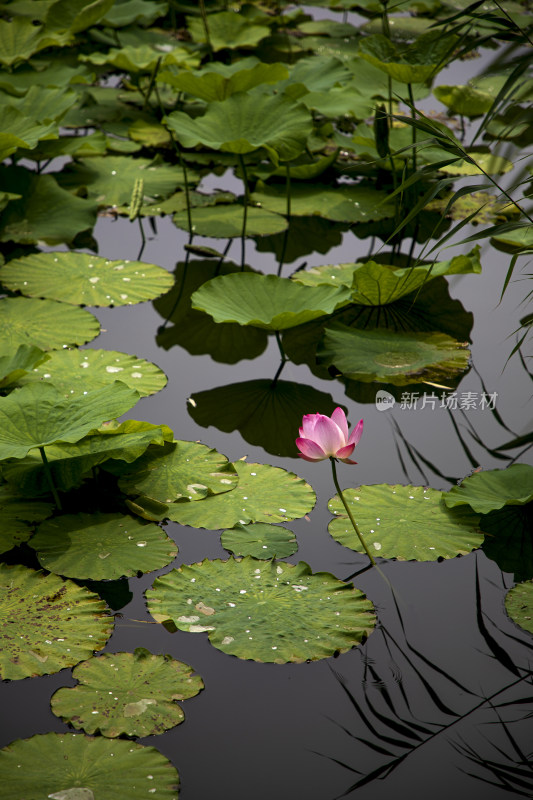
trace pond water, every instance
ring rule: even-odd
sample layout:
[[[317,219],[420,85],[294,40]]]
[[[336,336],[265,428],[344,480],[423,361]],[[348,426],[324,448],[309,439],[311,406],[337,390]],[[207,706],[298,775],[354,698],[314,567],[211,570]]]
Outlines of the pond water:
[[[163,528],[180,549],[171,565],[128,580],[132,599],[116,606],[115,629],[103,652],[131,651],[140,646],[190,664],[203,680],[206,689],[182,703],[186,720],[163,734],[137,740],[158,749],[179,770],[182,800],[203,800],[216,796],[242,800],[299,798],[325,800],[343,797],[377,800],[395,795],[442,800],[451,796],[498,800],[513,794],[532,797],[531,751],[533,703],[533,638],[506,615],[503,598],[514,583],[513,572],[505,572],[481,550],[433,562],[379,560],[379,570],[369,568],[366,556],[339,544],[328,534],[328,501],[335,493],[328,462],[308,463],[279,447],[280,433],[256,418],[247,435],[219,426],[226,395],[220,388],[273,378],[281,362],[274,335],[261,355],[231,363],[216,362],[208,353],[191,355],[184,331],[181,346],[161,347],[162,306],[157,301],[129,307],[91,309],[103,326],[99,337],[86,346],[130,353],[156,363],[168,377],[167,386],[121,417],[170,426],[176,439],[203,442],[235,462],[242,458],[292,471],[312,485],[318,498],[312,512],[286,524],[297,536],[298,550],[287,562],[306,561],[314,572],[329,572],[341,580],[351,580],[374,603],[379,626],[363,644],[334,657],[301,663],[263,663],[237,658],[212,647],[206,633],[169,632],[148,613],[144,594],[158,576],[184,564],[229,557],[218,532],[166,522]],[[411,484],[445,491],[476,469],[501,469],[516,460],[533,465],[531,450],[496,451],[500,444],[531,432],[531,376],[518,353],[508,360],[524,310],[527,267],[519,265],[500,303],[500,297],[511,256],[490,246],[487,239],[480,239],[482,274],[457,274],[446,277],[450,293],[473,317],[470,370],[457,383],[407,385],[409,400],[396,395],[395,407],[380,411],[374,398],[379,385],[315,376],[306,363],[286,362],[279,379],[318,390],[346,409],[351,425],[364,418],[364,432],[355,454],[357,465],[338,464],[341,487],[380,484]],[[0,746],[38,734],[73,730],[50,712],[50,698],[59,687],[76,685],[69,669],[54,674],[0,683]],[[306,252],[283,267],[286,277],[304,262],[310,267],[366,260],[370,253],[391,254],[380,239],[358,238],[348,224],[340,242],[327,252]],[[185,259],[189,236],[167,217],[156,219],[156,232],[143,220],[147,241],[141,260],[172,270]],[[135,260],[141,243],[138,226],[124,217],[101,217],[93,230],[101,257]],[[246,243],[246,263],[256,271],[276,275],[279,265],[266,238]],[[242,185],[230,171],[204,179],[202,190],[221,188],[239,193]],[[441,408],[440,396],[453,390],[476,399],[475,408]],[[28,548],[5,554],[5,561],[37,567]],[[227,240],[194,237],[193,244],[222,250]],[[205,401],[216,419],[205,427],[196,421]],[[440,261],[470,250],[472,243],[436,253]],[[227,258],[241,263],[240,238],[233,239]],[[452,239],[456,242],[480,230],[467,225]],[[482,395],[493,395],[492,408],[480,405]],[[193,270],[197,256],[191,254],[188,268]],[[344,16],[328,12],[328,16],[341,22]],[[438,110],[433,97],[423,102]],[[309,406],[307,414],[323,410]],[[232,396],[238,407],[239,389]]]

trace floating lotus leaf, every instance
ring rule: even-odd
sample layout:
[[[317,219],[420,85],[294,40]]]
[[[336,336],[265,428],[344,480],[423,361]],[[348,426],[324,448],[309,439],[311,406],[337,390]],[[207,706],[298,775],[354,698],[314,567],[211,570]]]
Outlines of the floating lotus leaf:
[[[72,578],[98,580],[113,580],[124,576],[131,577],[140,572],[149,572],[164,567],[172,561],[178,552],[176,545],[158,526],[120,513],[95,513],[90,514],[82,513],[58,516],[41,524],[37,532],[31,540],[29,545],[36,551],[39,562],[45,570]]]
[[[533,247],[533,225],[529,223],[516,223],[509,226],[510,230],[499,233],[495,236],[491,237],[490,241],[496,248],[513,254],[523,251],[530,251]]]
[[[295,273],[292,279],[309,286],[317,286],[325,283],[332,286],[346,286],[352,288],[352,302],[363,305],[382,306],[392,303],[404,296],[412,293],[437,277],[454,274],[481,273],[478,245],[469,254],[458,256],[449,260],[410,268],[398,268],[392,265],[377,263],[373,261],[352,264],[326,265]]]
[[[30,449],[40,447],[58,442],[77,442],[103,422],[118,416],[131,409],[138,399],[138,393],[118,381],[111,385],[76,397],[66,397],[52,385],[44,384],[30,384],[15,390],[6,397],[0,397],[0,459],[9,458],[23,458]]]
[[[208,631],[211,644],[226,653],[242,658],[263,662],[286,663],[327,658],[337,652],[345,652],[365,640],[372,630],[376,621],[372,605],[360,591],[325,572],[313,574],[305,561],[295,565],[273,561],[265,563],[249,557],[239,560],[231,558],[227,561],[217,560],[182,566],[156,580],[152,589],[147,592],[148,609],[157,621],[172,627],[194,633]]]
[[[16,493],[12,488],[5,485],[0,485],[0,553],[7,551],[24,541],[28,540],[37,524],[54,512],[54,504],[33,500]]]
[[[13,385],[33,368],[49,358],[42,350],[32,345],[20,344],[15,352],[4,355],[0,355],[0,389]]]
[[[77,305],[99,306],[128,305],[153,299],[169,290],[173,284],[172,276],[162,267],[137,261],[114,261],[82,253],[47,252],[32,254],[10,262],[0,270],[0,280],[5,287],[31,297],[42,297]]]
[[[199,502],[178,502],[169,505],[168,518],[183,525],[214,530],[233,527],[236,523],[263,522],[272,523],[283,522],[303,516],[314,508],[316,496],[310,485],[293,473],[269,465],[249,464],[238,460],[234,465],[240,480],[236,488],[225,494],[207,497]]]
[[[360,93],[358,89],[359,81],[353,81],[352,83],[341,87],[335,87],[325,92],[311,92],[300,98],[303,105],[310,109],[317,111],[321,114],[332,118],[339,117],[353,117],[357,119],[364,119],[373,114],[375,102]]]
[[[468,85],[440,85],[433,88],[433,92],[436,98],[446,106],[452,114],[459,114],[471,118],[485,114],[491,109],[495,99],[492,95]]]
[[[154,302],[154,307],[163,318],[171,321],[174,325],[160,328],[157,337],[157,344],[167,350],[176,345],[186,348],[193,355],[209,353],[214,360],[226,363],[235,363],[244,358],[251,359],[261,354],[267,346],[267,333],[263,330],[249,327],[245,328],[235,323],[217,324],[207,314],[191,309],[190,298],[193,292],[204,283],[217,275],[240,271],[240,267],[230,262],[224,262],[218,270],[219,262],[212,260],[190,261],[187,265],[182,262],[178,263],[175,272],[175,287],[163,297]]]
[[[285,457],[296,457],[295,434],[301,424],[303,415],[309,412],[310,408],[320,409],[323,414],[330,415],[337,405],[331,396],[312,387],[298,383],[280,380],[275,381],[263,379],[230,384],[194,394],[189,398],[188,411],[195,422],[203,427],[213,426],[227,433],[238,430],[243,438],[251,444],[262,446],[268,453]]]
[[[151,43],[140,44],[136,42],[120,48],[111,47],[101,51],[94,51],[90,53],[79,55],[80,61],[88,62],[99,66],[110,64],[119,70],[130,73],[153,72],[159,62],[164,66],[176,65],[193,68],[199,65],[199,57],[189,49],[176,45],[174,40],[166,38],[164,42],[158,42],[164,49],[155,49]]]
[[[452,558],[460,554],[464,555],[481,546],[483,535],[479,528],[479,516],[469,509],[450,511],[445,504],[442,492],[419,486],[382,484],[342,490],[361,533],[373,555],[401,560],[433,561],[439,558]],[[328,507],[331,513],[338,515],[329,525],[329,533],[341,544],[359,552],[364,551],[340,500],[337,495],[329,501]]]
[[[72,396],[79,396],[89,391],[104,387],[118,380],[138,392],[141,397],[152,395],[164,388],[167,382],[166,374],[153,363],[129,354],[110,350],[87,349],[83,350],[74,349],[53,351],[44,365],[35,368],[20,380],[21,385],[38,381],[42,383],[49,382],[64,394],[68,393]]]
[[[439,167],[439,171],[450,175],[469,176],[483,175],[485,173],[492,175],[501,175],[510,171],[514,165],[512,161],[501,156],[494,155],[486,151],[476,151],[472,150],[467,153],[475,162],[474,164],[464,160],[444,166]]]
[[[392,332],[385,330],[364,331],[338,324],[325,328],[323,341],[317,352],[319,362],[327,366],[333,366],[346,377],[365,382],[379,381],[402,385],[425,382],[440,383],[459,374],[468,368],[470,352],[465,345],[442,333],[428,333]]]
[[[180,499],[197,501],[209,496],[225,493],[234,489],[238,481],[238,477],[233,466],[225,456],[203,444],[189,441],[166,442],[164,448],[152,448],[127,469],[119,483],[121,489],[127,494],[145,495],[162,503],[170,503]]]
[[[106,613],[106,605],[97,595],[71,581],[20,566],[0,564],[0,627],[3,646],[0,655],[0,674],[3,679],[10,680],[55,673],[66,667],[70,667],[104,647],[113,629],[113,620]],[[0,766],[2,786],[7,786]]]
[[[0,299],[0,354],[10,354],[21,345],[38,347],[44,350],[57,349],[64,347],[83,344],[95,338],[100,333],[100,325],[97,319],[88,311],[50,300],[17,297]]]
[[[191,209],[191,217],[192,229],[195,234],[215,238],[233,238],[242,236],[244,208],[240,203],[231,203],[229,204],[219,204],[209,207],[200,207]],[[261,208],[250,206],[247,211],[246,232],[247,236],[264,236],[278,233],[287,229],[287,221],[280,215]],[[173,216],[174,225],[182,229],[189,231],[188,217],[186,211],[180,211]]]
[[[80,734],[47,733],[16,741],[0,751],[0,780],[7,796],[11,798],[22,797],[26,800],[111,800],[126,797],[130,800],[143,800],[155,789],[158,798],[166,800],[177,800],[179,779],[176,769],[158,750],[125,740],[111,741],[103,737],[90,737]]]
[[[282,96],[252,95],[242,93],[228,97],[224,102],[212,102],[204,116],[193,118],[181,111],[172,112],[165,120],[183,147],[192,148],[200,144],[209,148],[242,155],[264,147],[276,164],[279,159],[288,161],[298,156],[304,149],[313,125],[311,115],[306,108]]]
[[[506,505],[523,505],[533,500],[533,466],[526,464],[513,464],[505,469],[476,472],[462,481],[460,485],[452,487],[445,496],[446,506],[451,507],[467,504],[478,513],[486,514],[493,510],[499,509]]]
[[[215,52],[229,48],[234,49],[239,48],[252,47],[264,38],[270,34],[270,28],[264,25],[255,24],[242,15],[237,15],[232,11],[225,11],[209,14],[209,45]],[[194,41],[203,43],[207,42],[206,33],[204,26],[200,17],[187,17],[188,29]]]
[[[453,205],[449,206],[449,202],[454,193],[450,192],[426,204],[425,211],[436,211],[454,220],[461,220],[469,217],[476,212],[474,220],[476,224],[495,224],[517,215],[517,209],[506,200],[501,200],[489,193],[480,191],[466,194],[461,197],[454,199]]]
[[[53,696],[51,702],[52,712],[78,729],[112,738],[125,734],[134,738],[160,734],[182,722],[185,718],[182,709],[175,701],[193,697],[205,687],[199,676],[194,675],[191,667],[166,655],[155,655],[142,648],[137,648],[134,653],[106,653],[79,664],[73,671],[73,675],[80,683],[72,688],[61,688]]]
[[[82,159],[65,167],[61,173],[56,173],[56,178],[62,187],[74,191],[83,186],[87,188],[90,197],[95,198],[100,206],[117,206],[129,203],[136,180],[142,178],[144,182],[144,193],[152,197],[166,197],[173,193],[184,182],[182,170],[174,166],[147,159],[124,156],[111,156],[101,157],[97,156],[89,159]]]
[[[65,114],[78,100],[78,93],[65,87],[46,87],[33,85],[20,97],[10,97],[7,110],[9,116],[9,109],[15,109],[30,118],[41,123],[59,122]],[[43,136],[44,139],[52,137]]]
[[[511,589],[507,594],[505,600],[506,611],[513,621],[520,627],[531,634],[533,634],[533,581],[531,580],[519,584]]]
[[[348,303],[349,293],[346,288],[323,286],[312,288],[301,285],[293,281],[273,275],[260,275],[253,273],[237,273],[229,275],[216,277],[198,289],[191,297],[192,306],[209,314],[217,322],[236,322],[242,325],[250,325],[270,330],[281,330],[294,327],[310,320],[330,314],[337,308]]]
[[[82,232],[92,229],[96,221],[97,205],[92,199],[86,199],[72,194],[59,186],[55,178],[50,174],[39,175],[22,167],[0,167],[0,182],[4,191],[17,193],[23,197],[11,201],[3,212],[0,224],[0,241],[7,242],[12,241],[24,244],[37,244],[41,242],[51,245],[70,243]]]
[[[234,527],[223,532],[221,536],[221,545],[236,556],[251,556],[258,559],[284,558],[295,553],[298,548],[296,537],[292,531],[282,526],[277,526],[264,523],[257,523],[246,525],[237,523]]]
[[[44,125],[35,121],[35,116],[31,118],[18,109],[11,105],[2,107],[2,125],[3,129],[0,133],[0,162],[20,148],[34,148],[40,140],[55,138],[57,134],[57,126],[55,122],[49,122]]]
[[[206,71],[199,75],[184,70],[176,75],[169,72],[162,73],[158,76],[158,80],[170,84],[173,88],[199,98],[207,102],[224,100],[235,93],[247,91],[255,86],[264,83],[272,84],[284,79],[289,75],[286,66],[282,64],[267,64],[258,62],[248,68],[239,69],[230,75],[224,75],[214,71],[207,71],[211,65],[207,64]],[[237,21],[233,14],[233,25]],[[243,62],[236,62],[237,65]]]
[[[386,193],[377,189],[363,185],[340,184],[334,187],[323,185],[296,184],[291,187],[291,216],[319,216],[328,220],[347,223],[368,222],[394,216],[394,207],[387,199]],[[263,185],[252,194],[252,200],[260,204],[262,208],[285,215],[287,206],[285,186]]]
[[[501,508],[482,515],[480,521],[480,528],[486,535],[482,548],[486,556],[497,563],[498,567],[504,572],[514,573],[514,578],[516,582],[533,579],[533,538],[531,534],[533,527],[533,502],[523,505],[507,505]]]
[[[158,426],[134,420],[127,420],[122,423],[105,424],[100,428],[79,440],[74,444],[58,443],[46,446],[46,455],[55,486],[59,490],[67,491],[74,487],[79,486],[92,468],[110,460],[131,463],[141,456],[150,444],[163,445],[165,441],[172,441],[173,433],[167,426]],[[3,466],[3,475],[7,481],[15,485],[18,490],[28,495],[40,495],[49,493],[50,487],[43,465],[40,453],[34,450],[24,458],[7,462]]]

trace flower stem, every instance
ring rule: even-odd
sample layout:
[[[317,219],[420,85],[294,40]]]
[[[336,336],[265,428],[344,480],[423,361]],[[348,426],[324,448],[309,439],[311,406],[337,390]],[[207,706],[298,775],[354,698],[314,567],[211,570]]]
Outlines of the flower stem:
[[[359,540],[370,560],[372,566],[377,565],[367,546],[361,533],[360,532],[349,507],[340,488],[338,481],[336,470],[336,462],[334,458],[330,457],[332,467],[333,481],[338,494],[343,504],[347,514],[359,539]]]
[[[39,449],[41,456],[46,477],[52,494],[57,507],[59,511],[62,511],[62,507],[58,493],[54,483],[50,466],[43,446],[41,446],[37,449]]]

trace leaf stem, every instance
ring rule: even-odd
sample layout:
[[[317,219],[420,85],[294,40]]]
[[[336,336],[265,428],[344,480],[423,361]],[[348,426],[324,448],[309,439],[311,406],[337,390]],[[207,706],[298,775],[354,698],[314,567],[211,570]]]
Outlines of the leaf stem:
[[[330,457],[332,468],[333,481],[338,494],[343,504],[347,514],[359,539],[359,540],[370,560],[372,566],[377,565],[367,546],[362,535],[359,530],[356,522],[340,488],[338,481],[336,469],[336,461],[334,457]]]
[[[51,470],[47,457],[45,453],[44,446],[40,446],[39,449],[43,463],[44,470],[49,484],[50,489],[57,507],[59,511],[62,511],[62,506],[60,500],[59,495],[54,483]]]

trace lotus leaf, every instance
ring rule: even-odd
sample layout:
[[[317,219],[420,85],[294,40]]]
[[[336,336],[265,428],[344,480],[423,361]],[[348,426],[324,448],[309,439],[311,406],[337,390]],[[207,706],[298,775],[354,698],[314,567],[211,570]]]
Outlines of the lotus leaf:
[[[121,2],[115,2],[112,6],[106,13],[103,22],[106,26],[121,28],[134,23],[144,26],[150,25],[157,19],[165,15],[168,9],[168,3],[155,0],[124,0]]]
[[[317,352],[318,362],[328,366],[333,366],[346,377],[364,382],[381,381],[401,385],[413,383],[440,383],[459,374],[468,368],[470,353],[465,344],[461,343],[442,333],[432,333],[390,332],[386,330],[364,331],[336,323],[326,328],[322,342]]]
[[[452,163],[446,166],[440,166],[439,171],[447,174],[454,175],[473,176],[485,174],[492,175],[501,175],[510,171],[513,167],[513,162],[508,159],[501,156],[494,155],[489,152],[477,150],[468,151],[469,160],[464,160]]]
[[[208,207],[200,207],[191,209],[192,232],[198,235],[216,238],[233,238],[242,236],[244,208],[240,203],[226,203]],[[287,229],[287,222],[283,216],[255,206],[249,206],[247,210],[246,231],[247,236],[264,236],[278,233]],[[189,231],[188,215],[184,210],[174,214],[173,220],[175,225],[180,228]]]
[[[210,13],[208,23],[209,37],[208,39],[202,20],[198,17],[187,17],[188,30],[189,30],[194,42],[206,43],[216,52],[226,49],[251,48],[271,33],[268,26],[254,24],[241,14],[237,15],[232,11],[224,11],[219,13]]]
[[[168,164],[160,163],[156,160],[123,156],[96,156],[89,159],[83,159],[68,165],[59,173],[55,173],[58,182],[62,187],[74,192],[81,187],[86,187],[90,197],[95,199],[99,206],[119,206],[129,203],[136,180],[142,177],[144,184],[144,193],[151,197],[167,197],[184,183],[182,170]],[[190,180],[194,179],[191,173]]]
[[[454,35],[443,35],[441,31],[432,31],[418,36],[414,43],[405,47],[399,47],[382,34],[373,34],[362,39],[359,46],[361,56],[393,78],[402,83],[425,83],[451,58],[453,51],[459,40]]]
[[[272,160],[277,163],[279,159],[289,161],[296,157],[304,150],[308,136],[312,129],[312,119],[307,109],[281,96],[252,95],[240,93],[231,96],[222,102],[211,102],[204,117],[192,118],[182,111],[172,112],[166,119],[167,124],[184,147],[192,148],[199,144],[218,150],[239,154],[249,153],[262,147],[267,150]]]
[[[114,261],[82,253],[49,252],[32,254],[12,261],[0,269],[0,281],[10,290],[19,291],[24,295],[52,299],[76,305],[101,306],[128,305],[154,299],[169,290],[173,284],[172,276],[162,267],[137,261]]]
[[[22,495],[15,493],[13,489],[4,484],[0,484],[0,553],[5,552],[24,541],[28,540],[37,523],[49,516],[53,513],[54,505],[50,503],[28,499]]]
[[[491,109],[495,99],[492,95],[488,93],[467,85],[441,85],[433,88],[433,92],[437,99],[445,105],[452,114],[459,114],[471,118],[485,114]]]
[[[0,602],[2,611],[0,624],[3,646],[0,656],[0,674],[4,681],[55,673],[66,667],[70,667],[104,647],[113,629],[113,619],[106,614],[106,605],[97,595],[71,581],[21,566],[0,564]],[[6,777],[0,768],[2,786],[6,786]]]
[[[106,653],[81,663],[73,671],[73,677],[80,681],[74,688],[61,688],[52,696],[51,705],[54,714],[87,733],[98,733],[110,738],[122,735],[141,737],[160,734],[184,721],[184,713],[176,701],[193,697],[204,688],[203,682],[188,665],[169,656],[153,654],[143,648],[137,648],[134,653]]]
[[[64,491],[80,485],[92,468],[112,459],[129,463],[134,461],[144,453],[150,444],[163,445],[165,441],[172,441],[173,435],[171,430],[165,426],[159,426],[127,419],[124,423],[107,423],[74,444],[58,443],[46,446],[46,454],[55,487]],[[50,489],[40,453],[33,451],[24,458],[5,463],[2,468],[5,479],[27,494],[40,495],[48,493]]]
[[[313,184],[297,185],[291,186],[291,215],[300,216],[311,216],[316,215],[335,222],[366,222],[394,216],[394,206],[386,200],[387,194],[372,187],[361,185],[340,184],[334,187]],[[282,214],[286,212],[286,191],[284,187],[264,185],[253,193],[251,198],[265,209]]]
[[[80,61],[87,62],[99,66],[110,64],[118,69],[129,73],[152,72],[160,60],[164,66],[177,65],[184,67],[194,67],[198,65],[198,56],[182,46],[172,46],[173,42],[166,41],[165,48],[172,47],[165,54],[148,44],[132,45],[127,45],[121,48],[110,48],[105,52],[95,51],[86,55],[80,54]]]
[[[236,70],[230,75],[225,75],[218,72],[205,70],[199,75],[184,70],[176,75],[169,72],[160,73],[158,80],[170,84],[173,88],[197,97],[206,102],[221,101],[238,92],[244,92],[262,83],[273,84],[285,79],[288,75],[287,67],[282,64],[264,64],[259,62],[249,68]]]
[[[157,621],[191,633],[208,632],[211,644],[226,653],[245,659],[273,663],[301,662],[326,658],[337,652],[345,652],[364,641],[372,631],[375,621],[372,604],[351,584],[341,582],[328,572],[313,573],[305,561],[295,565],[277,561],[263,562],[248,556],[241,560],[231,558],[227,561],[213,560],[184,566],[157,579],[147,594],[148,609]]]
[[[164,388],[167,382],[167,377],[154,363],[127,354],[115,351],[90,349],[82,350],[81,349],[53,351],[44,365],[35,368],[20,380],[21,385],[38,381],[51,383],[61,392],[75,396],[103,387],[118,380],[138,392],[141,397],[152,395]]]
[[[282,526],[277,526],[264,523],[257,523],[246,525],[237,523],[234,527],[223,532],[221,536],[221,543],[224,548],[239,557],[248,556],[263,560],[275,558],[284,558],[293,554],[297,551],[298,547],[296,538],[292,531]]]
[[[15,98],[9,97],[9,106],[13,107],[26,116],[40,123],[48,124],[60,121],[65,114],[78,100],[78,94],[74,90],[63,87],[53,87],[31,86],[22,97]]]
[[[233,527],[236,523],[265,522],[269,523],[284,522],[303,516],[314,507],[316,496],[310,485],[293,473],[273,466],[235,461],[234,466],[239,478],[238,487],[227,493],[207,497],[199,502],[184,501],[170,504],[167,517],[183,525],[214,530]]]
[[[445,496],[446,505],[451,508],[460,505],[467,504],[478,513],[485,514],[508,505],[523,505],[533,500],[533,466],[526,464],[513,464],[505,469],[476,472],[462,481],[460,485],[452,487]]]
[[[348,303],[349,293],[346,288],[323,286],[311,288],[274,275],[260,275],[253,273],[236,273],[211,279],[191,296],[192,307],[206,312],[217,322],[236,322],[242,325],[250,325],[268,330],[283,330],[331,313],[339,307]]]
[[[206,428],[211,425],[227,433],[238,430],[243,438],[251,444],[260,446],[268,452],[281,457],[296,457],[295,432],[301,424],[302,418],[311,408],[319,408],[323,414],[331,415],[337,404],[330,395],[311,387],[299,383],[280,380],[275,381],[263,379],[232,384],[193,394],[189,400],[188,412],[196,423]]]
[[[530,580],[519,584],[511,589],[507,594],[505,600],[505,604],[506,610],[511,619],[521,628],[533,635],[533,581]]]
[[[450,511],[444,503],[444,493],[425,487],[382,484],[343,490],[344,497],[351,509],[360,531],[374,556],[404,560],[433,561],[439,558],[452,558],[460,554],[464,555],[481,546],[483,535],[479,528],[479,516],[469,509]],[[337,494],[328,504],[329,511],[338,516],[329,524],[329,533],[341,544],[359,552],[364,552]]]
[[[95,338],[100,331],[100,323],[90,312],[50,300],[17,297],[0,299],[0,354],[8,355],[21,345],[40,348],[44,350],[58,349],[74,345],[81,345]]]
[[[203,444],[187,441],[166,442],[163,448],[151,448],[131,466],[121,470],[122,476],[119,486],[128,495],[145,495],[166,504],[181,499],[196,501],[233,490],[237,484],[238,478],[233,465],[223,455]]]
[[[499,232],[491,238],[490,242],[496,247],[506,252],[515,253],[524,251],[527,252],[533,248],[533,225],[528,223],[517,223],[510,226],[510,230]]]
[[[29,384],[14,391],[6,397],[0,397],[0,459],[24,457],[31,449],[59,442],[77,442],[105,421],[121,415],[132,408],[139,398],[138,393],[117,380],[111,385],[73,397],[65,396],[52,385],[44,384]]]
[[[175,768],[157,749],[129,741],[121,740],[111,741],[103,737],[89,737],[81,734],[61,733],[47,733],[16,741],[0,751],[0,780],[10,798],[23,797],[27,800],[42,800],[47,797],[53,800],[117,800],[120,796],[132,800],[145,800],[148,792],[157,791],[157,797],[166,800],[177,800],[179,777]]]
[[[123,576],[130,577],[164,567],[172,561],[178,552],[176,545],[157,525],[118,513],[82,513],[58,516],[41,524],[37,532],[30,541],[30,545],[37,553],[37,557],[42,567],[50,572],[63,575],[70,578],[98,580],[113,580]]]
[[[0,133],[0,160],[2,161],[19,148],[34,148],[41,139],[57,138],[57,125],[52,121],[44,125],[40,124],[11,105],[2,107],[2,125],[3,129]]]
[[[92,200],[73,195],[59,186],[54,177],[48,174],[39,175],[20,167],[0,167],[0,180],[5,191],[12,191],[21,195],[21,199],[12,200],[2,215],[0,223],[0,242],[14,241],[23,244],[36,244],[43,241],[50,245],[73,242],[77,235],[84,231],[92,229],[96,221],[97,204]]]
[[[0,63],[10,67],[21,61],[25,61],[32,55],[45,48],[66,43],[65,37],[40,25],[36,26],[30,18],[16,16],[9,21],[2,19],[0,23]]]
[[[42,350],[32,345],[20,344],[14,353],[6,355],[0,355],[0,389],[13,385],[23,376],[29,372],[36,364],[40,364],[50,358]]]
[[[72,3],[71,0],[56,0],[50,7],[46,17],[46,27],[53,30],[67,30],[73,33],[77,33],[93,26],[110,10],[115,0],[82,0],[82,2]]]

